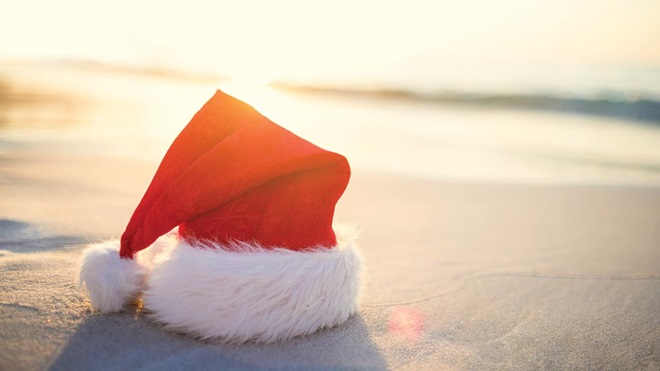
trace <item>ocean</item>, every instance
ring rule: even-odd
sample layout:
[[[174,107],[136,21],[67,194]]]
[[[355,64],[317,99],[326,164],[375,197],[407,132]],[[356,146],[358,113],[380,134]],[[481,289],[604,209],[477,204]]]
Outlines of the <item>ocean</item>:
[[[74,153],[81,156],[109,156],[154,159],[161,158],[168,146],[196,111],[218,88],[246,101],[278,124],[323,147],[347,155],[355,172],[383,172],[440,181],[655,186],[660,185],[660,70],[622,68],[522,66],[445,66],[441,68],[412,68],[409,73],[390,77],[386,74],[327,76],[313,80],[278,80],[266,85],[236,81],[212,75],[125,67],[85,62],[50,61],[46,62],[4,62],[0,64],[0,155],[18,151]]]

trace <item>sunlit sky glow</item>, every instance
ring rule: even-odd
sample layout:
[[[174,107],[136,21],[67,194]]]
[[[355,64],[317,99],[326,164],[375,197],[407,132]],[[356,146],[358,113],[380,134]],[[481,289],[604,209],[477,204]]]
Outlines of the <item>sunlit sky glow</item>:
[[[75,58],[167,68],[179,68],[220,73],[257,82],[284,77],[313,78],[342,74],[383,73],[413,68],[418,64],[508,62],[607,65],[660,66],[660,6],[656,0],[541,0],[537,1],[511,0],[426,1],[422,0],[391,1],[359,0],[339,0],[328,2],[293,0],[267,1],[213,1],[191,0],[176,2],[118,0],[111,2],[97,2],[81,0],[23,0],[4,5],[0,15],[0,58]]]

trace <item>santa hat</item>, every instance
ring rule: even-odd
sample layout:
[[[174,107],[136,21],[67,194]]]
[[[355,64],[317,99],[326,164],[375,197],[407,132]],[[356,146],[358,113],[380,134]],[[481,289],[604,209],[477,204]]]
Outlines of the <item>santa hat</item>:
[[[142,295],[143,306],[153,318],[171,328],[203,338],[217,338],[227,341],[272,341],[306,334],[342,323],[357,311],[357,301],[360,290],[361,259],[351,236],[336,236],[332,226],[335,205],[347,186],[351,171],[347,161],[342,155],[324,150],[275,124],[248,105],[219,90],[192,119],[171,145],[145,194],[133,214],[120,241],[110,241],[90,246],[84,251],[79,276],[88,293],[93,310],[104,312],[115,312]]]

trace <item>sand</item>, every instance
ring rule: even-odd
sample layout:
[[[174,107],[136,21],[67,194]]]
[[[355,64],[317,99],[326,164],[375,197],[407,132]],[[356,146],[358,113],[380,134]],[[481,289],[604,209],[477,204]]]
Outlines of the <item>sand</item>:
[[[77,289],[74,280],[80,251],[88,243],[119,236],[155,170],[157,162],[11,151],[0,154],[0,370],[187,369],[479,369],[660,369],[660,188],[645,187],[566,186],[436,182],[357,170],[337,210],[336,221],[354,223],[363,229],[360,247],[370,268],[359,314],[341,326],[301,338],[269,344],[230,345],[199,341],[161,328],[133,306],[121,314],[99,315],[90,313],[87,299]]]

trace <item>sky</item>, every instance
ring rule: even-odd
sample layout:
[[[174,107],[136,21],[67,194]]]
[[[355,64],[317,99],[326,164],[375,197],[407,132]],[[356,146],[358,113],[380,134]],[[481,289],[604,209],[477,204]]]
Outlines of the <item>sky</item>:
[[[290,76],[308,78],[345,73],[388,72],[440,64],[534,63],[651,67],[660,68],[660,3],[656,0],[539,0],[393,1],[359,0],[309,1],[302,0],[248,1],[156,1],[23,0],[4,3],[0,18],[0,59],[71,58],[163,68],[182,68],[196,71],[215,72],[243,79],[266,80]]]

